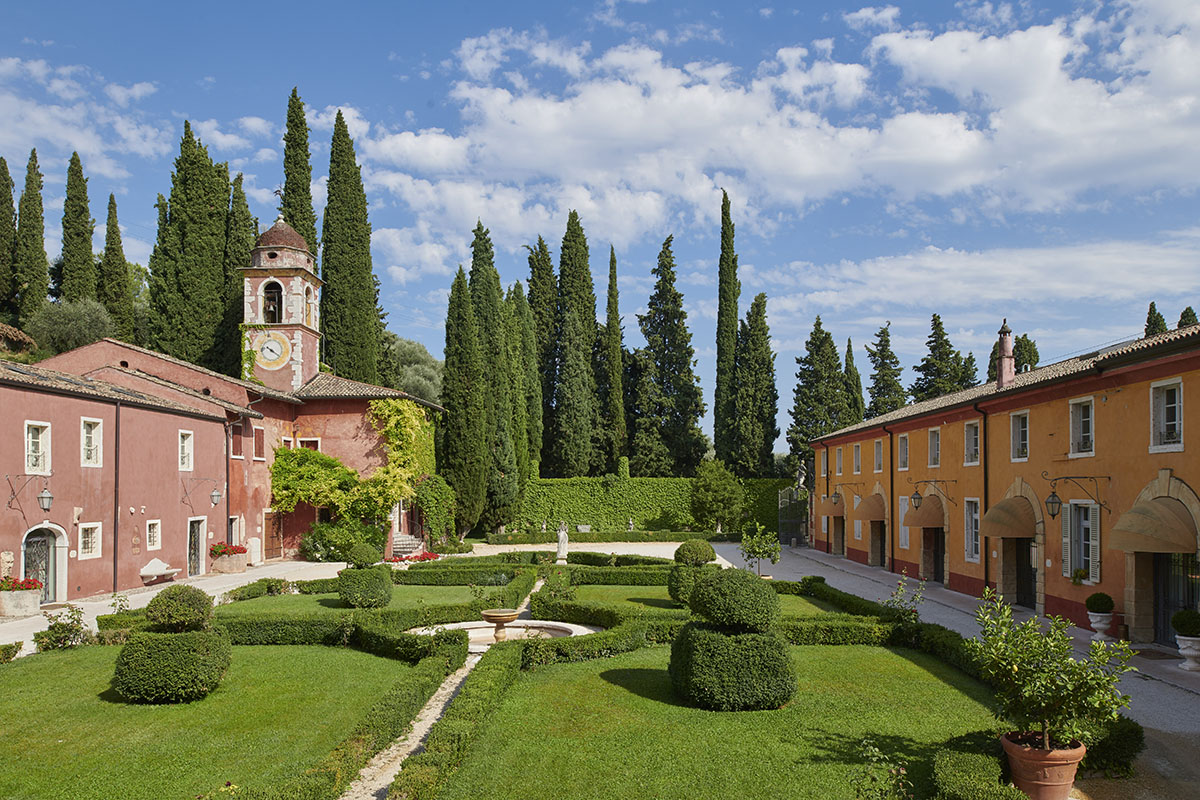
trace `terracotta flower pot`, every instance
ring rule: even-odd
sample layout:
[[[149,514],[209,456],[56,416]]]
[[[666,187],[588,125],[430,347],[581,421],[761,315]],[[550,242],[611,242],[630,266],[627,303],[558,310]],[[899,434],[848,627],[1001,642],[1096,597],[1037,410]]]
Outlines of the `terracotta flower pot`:
[[[1015,742],[1011,737],[1025,737],[1022,733],[1012,732],[1001,737],[1002,746],[1008,757],[1013,783],[1032,800],[1068,800],[1078,767],[1087,751],[1081,743],[1070,749],[1044,750]]]

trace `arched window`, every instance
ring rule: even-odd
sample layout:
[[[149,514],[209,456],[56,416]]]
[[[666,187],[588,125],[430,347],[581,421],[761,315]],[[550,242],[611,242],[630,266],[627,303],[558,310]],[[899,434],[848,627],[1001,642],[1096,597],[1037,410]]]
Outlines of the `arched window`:
[[[305,323],[309,328],[314,327],[313,313],[314,305],[313,291],[311,286],[305,288]]]
[[[282,322],[282,287],[276,282],[272,281],[264,286],[264,322],[268,324],[277,324]]]

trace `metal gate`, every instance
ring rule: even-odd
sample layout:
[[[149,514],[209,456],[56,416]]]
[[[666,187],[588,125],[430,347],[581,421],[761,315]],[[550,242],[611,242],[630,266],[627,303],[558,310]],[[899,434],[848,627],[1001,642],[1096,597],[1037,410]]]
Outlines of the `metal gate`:
[[[188,524],[188,576],[199,575],[201,562],[200,555],[200,551],[203,527],[202,520],[190,520]]]
[[[53,534],[45,531],[38,531],[28,535],[25,540],[24,549],[24,578],[37,578],[42,584],[41,603],[51,602],[55,597],[55,566],[56,556],[54,544],[55,538]]]
[[[1154,555],[1155,627],[1155,642],[1169,646],[1175,646],[1174,632],[1170,622],[1172,615],[1181,609],[1197,609],[1200,602],[1200,562],[1192,553],[1161,553]]]
[[[807,492],[794,486],[778,491],[778,533],[780,541],[783,546],[791,546],[793,538],[797,545],[807,546],[808,514]]]
[[[1031,609],[1036,608],[1036,577],[1037,573],[1036,558],[1037,549],[1034,545],[1034,540],[1029,538],[1014,539],[1015,549],[1016,595],[1016,604]]]

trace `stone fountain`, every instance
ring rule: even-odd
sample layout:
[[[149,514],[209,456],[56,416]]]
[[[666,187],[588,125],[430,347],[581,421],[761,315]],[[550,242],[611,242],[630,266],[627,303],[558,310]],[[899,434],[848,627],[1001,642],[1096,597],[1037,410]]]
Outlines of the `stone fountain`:
[[[480,611],[484,621],[495,625],[493,641],[497,643],[506,640],[506,635],[505,626],[518,618],[519,611],[515,609],[487,609]]]

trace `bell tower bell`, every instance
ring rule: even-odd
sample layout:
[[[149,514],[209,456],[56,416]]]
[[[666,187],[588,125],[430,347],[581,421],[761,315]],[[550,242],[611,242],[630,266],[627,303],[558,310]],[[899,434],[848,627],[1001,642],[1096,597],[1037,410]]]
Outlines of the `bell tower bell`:
[[[242,268],[244,283],[244,321],[243,350],[253,355],[253,364],[245,363],[242,378],[256,378],[269,387],[284,391],[296,391],[318,374],[320,333],[319,295],[322,282],[315,273],[315,258],[308,250],[306,240],[280,217],[271,228],[259,236],[251,253],[251,265]]]

